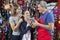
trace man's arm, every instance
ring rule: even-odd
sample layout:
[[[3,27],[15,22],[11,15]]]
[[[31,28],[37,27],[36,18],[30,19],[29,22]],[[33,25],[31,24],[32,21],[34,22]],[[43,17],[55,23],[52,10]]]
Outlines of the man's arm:
[[[54,30],[54,23],[52,22],[50,23],[47,24],[49,25],[46,25],[38,23],[38,26],[41,27],[42,27],[49,30]]]
[[[47,15],[47,20],[46,20],[48,24],[47,25],[38,23],[35,19],[35,24],[34,22],[33,26],[37,26],[42,27],[48,30],[54,30],[54,18],[53,13],[49,13],[48,17]]]

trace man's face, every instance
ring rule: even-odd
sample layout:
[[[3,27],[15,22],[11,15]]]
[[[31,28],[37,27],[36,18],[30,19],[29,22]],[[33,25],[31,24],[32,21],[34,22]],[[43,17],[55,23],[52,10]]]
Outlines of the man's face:
[[[40,13],[42,11],[42,7],[39,3],[38,5],[38,9]]]
[[[25,19],[30,19],[30,12],[29,11],[25,11],[24,15]]]

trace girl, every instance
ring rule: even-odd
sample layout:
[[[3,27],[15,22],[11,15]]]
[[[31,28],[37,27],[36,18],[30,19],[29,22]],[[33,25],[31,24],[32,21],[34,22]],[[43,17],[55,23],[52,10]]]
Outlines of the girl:
[[[18,6],[14,4],[13,6],[12,4],[12,8],[10,12],[11,15],[9,19],[9,22],[12,29],[12,40],[19,40],[20,33],[19,28],[19,26],[22,21],[23,20],[19,17],[20,11],[20,10]]]
[[[20,40],[31,40],[31,34],[30,29],[31,31],[31,24],[32,26],[30,19],[30,13],[27,9],[26,11],[24,11],[23,15],[22,19],[23,17],[23,21],[20,26],[20,32],[21,30],[20,35]]]

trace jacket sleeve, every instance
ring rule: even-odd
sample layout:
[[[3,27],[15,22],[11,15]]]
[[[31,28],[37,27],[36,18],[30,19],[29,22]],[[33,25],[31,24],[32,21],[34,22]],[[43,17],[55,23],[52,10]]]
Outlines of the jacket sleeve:
[[[22,25],[20,29],[21,33],[20,31],[21,34],[26,34],[28,30],[29,30],[33,29],[29,26],[27,27],[28,26],[24,26]]]

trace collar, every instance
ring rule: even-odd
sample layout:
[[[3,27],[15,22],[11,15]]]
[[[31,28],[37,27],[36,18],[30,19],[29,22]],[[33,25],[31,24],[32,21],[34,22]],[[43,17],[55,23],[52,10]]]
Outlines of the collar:
[[[43,12],[42,11],[42,15],[46,14],[47,10]]]

